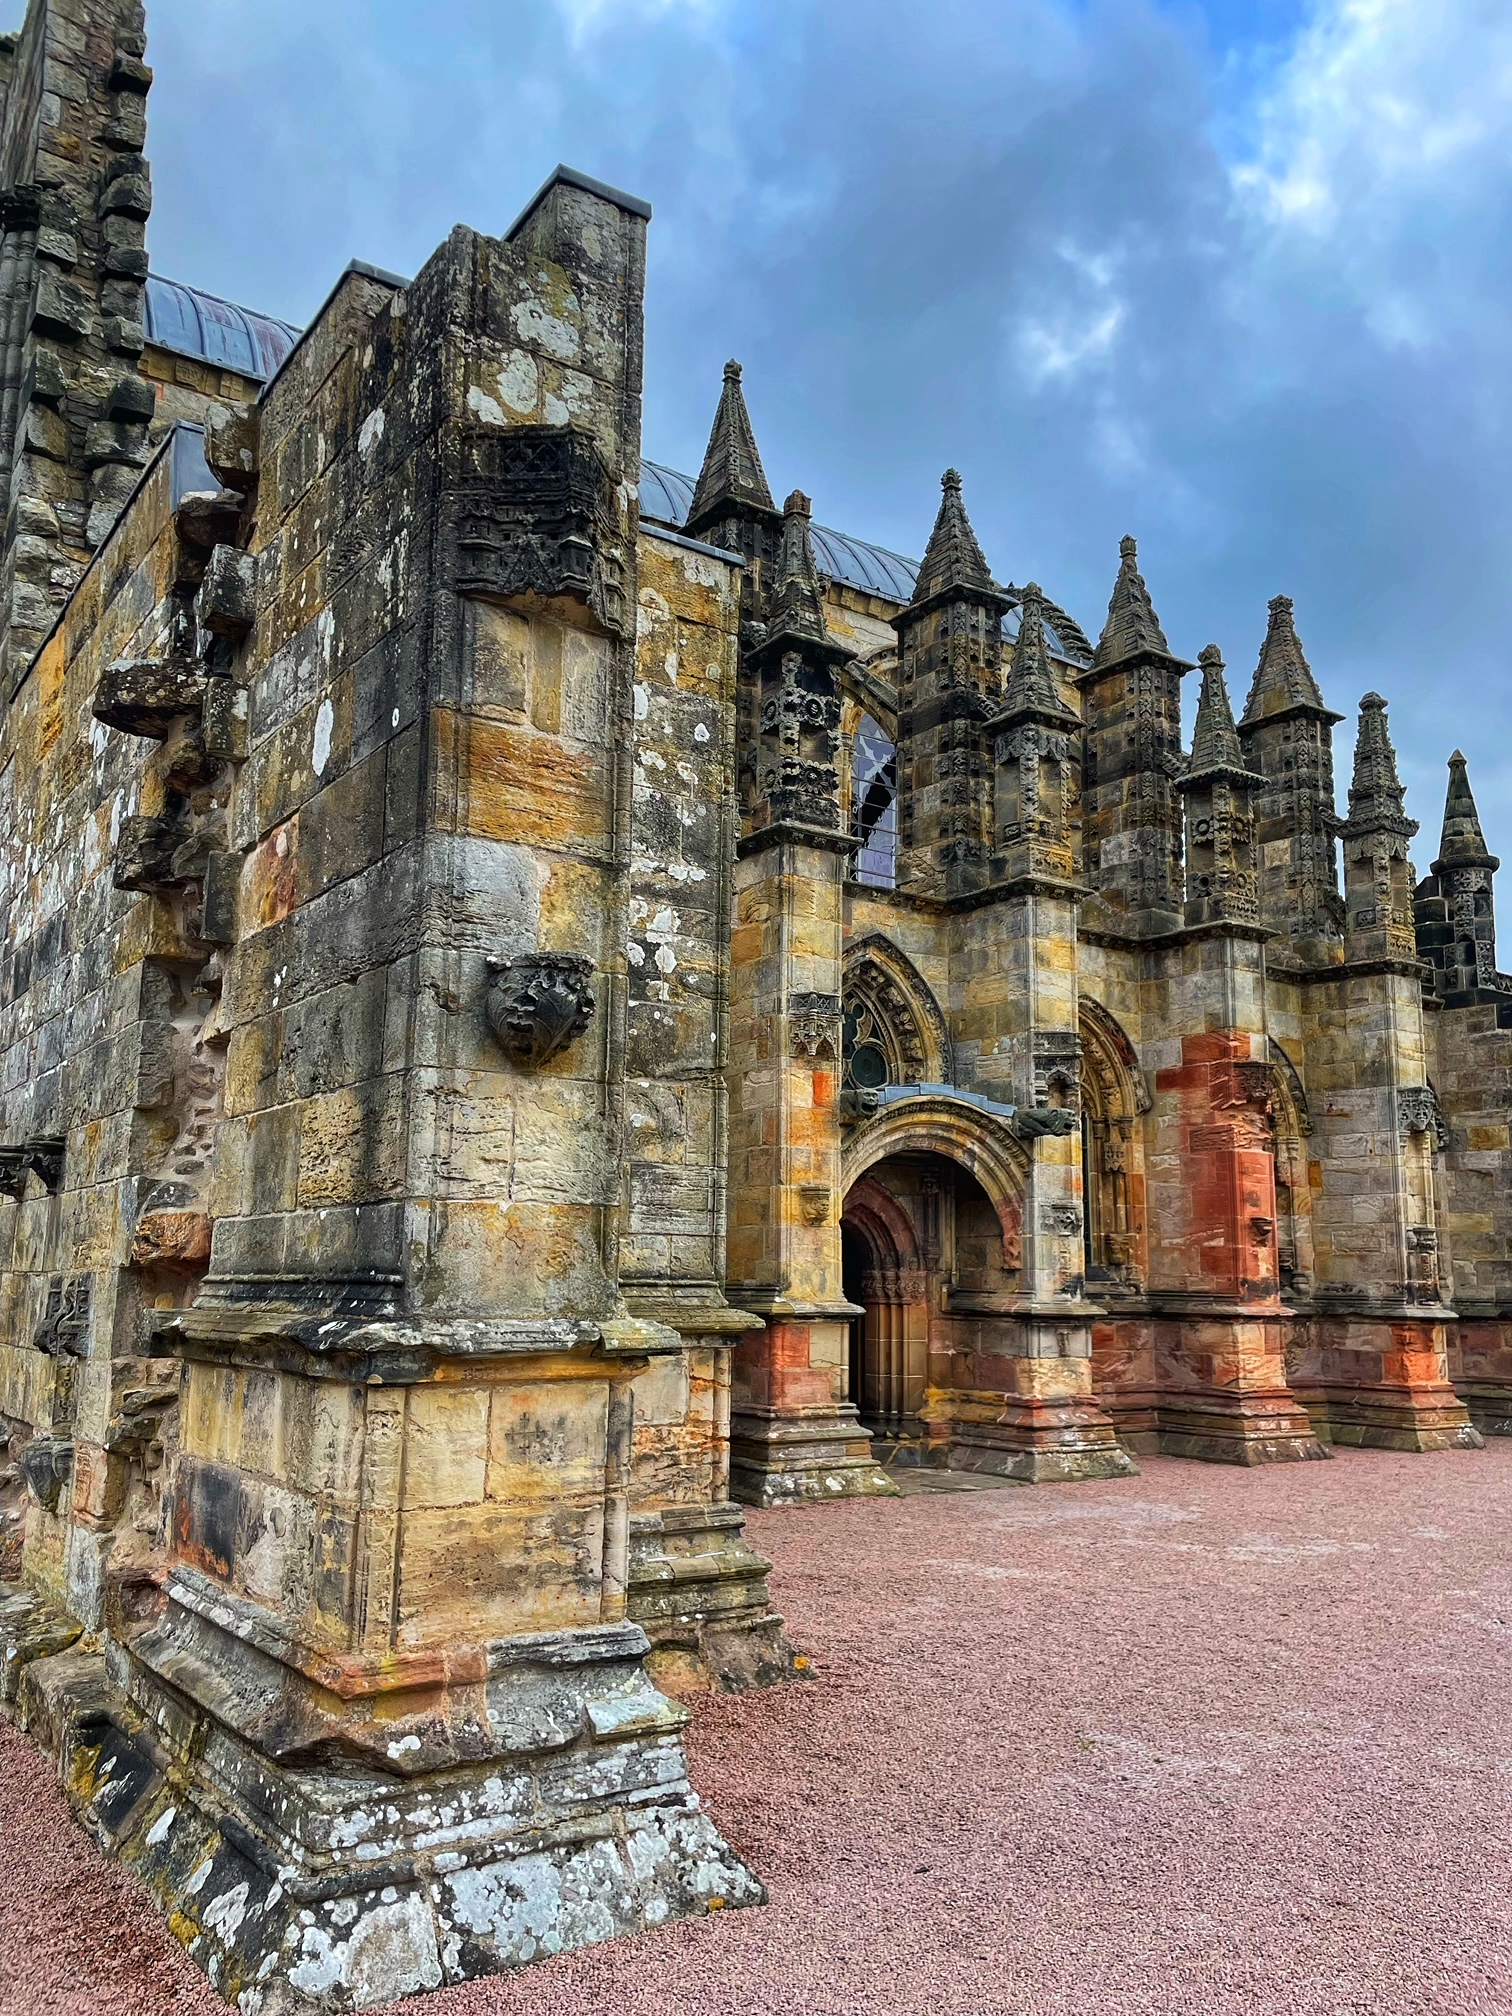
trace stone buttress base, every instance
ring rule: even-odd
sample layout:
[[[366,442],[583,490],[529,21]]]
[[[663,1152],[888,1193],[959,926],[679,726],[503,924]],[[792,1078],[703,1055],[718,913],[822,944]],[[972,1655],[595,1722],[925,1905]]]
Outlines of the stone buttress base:
[[[367,2007],[683,1917],[764,1901],[762,1888],[709,1822],[688,1784],[681,1734],[688,1715],[646,1680],[644,1633],[629,1623],[505,1640],[488,1648],[486,1675],[429,1689],[432,1701],[453,1697],[423,1737],[412,1714],[392,1725],[388,1770],[375,1768],[367,1734],[349,1751],[319,1743],[313,1710],[298,1754],[268,1752],[291,1732],[286,1672],[251,1643],[222,1644],[243,1620],[186,1585],[172,1591],[164,1617],[102,1655],[65,1651],[31,1661],[17,1689],[22,1723],[57,1758],[70,1801],[96,1841],[144,1881],[179,1939],[240,2016],[308,2016]]]
[[[1483,1435],[1512,1435],[1512,1317],[1462,1317],[1451,1353],[1452,1383],[1476,1430]]]
[[[965,1390],[943,1390],[930,1393],[924,1410],[932,1431],[929,1459],[936,1467],[994,1475],[1029,1483],[1089,1481],[1137,1474],[1137,1465],[1117,1440],[1112,1422],[1094,1402]]]
[[[769,1314],[762,1329],[744,1336],[734,1352],[730,1426],[730,1495],[736,1501],[761,1507],[870,1495],[897,1495],[897,1488],[875,1456],[869,1432],[861,1426],[857,1406],[837,1396],[843,1393],[849,1334],[848,1318],[811,1312]]]
[[[871,1495],[898,1496],[898,1487],[875,1457],[869,1433],[861,1426],[856,1408],[848,1402],[786,1408],[738,1407],[732,1411],[730,1481],[732,1497],[745,1504],[762,1507]]]
[[[979,1472],[1027,1482],[1089,1481],[1134,1474],[1136,1467],[1092,1391],[1091,1327],[1083,1315],[1054,1306],[1027,1306],[1010,1321],[982,1325],[975,1350],[957,1354],[956,1365],[968,1370],[972,1384],[930,1389],[921,1413],[929,1432],[934,1463],[947,1469]]]
[[[1311,1414],[1319,1439],[1346,1446],[1422,1451],[1484,1446],[1466,1405],[1449,1381],[1447,1327],[1441,1315],[1406,1311],[1384,1315],[1316,1316],[1298,1324],[1289,1355],[1289,1384]]]
[[[1238,1310],[1159,1320],[1155,1326],[1156,1446],[1161,1454],[1251,1466],[1325,1458],[1329,1452],[1318,1440],[1310,1414],[1287,1383],[1285,1351],[1286,1319]]]
[[[631,1515],[627,1615],[644,1630],[652,1647],[644,1664],[654,1684],[675,1696],[710,1689],[733,1691],[805,1676],[810,1662],[785,1643],[783,1618],[770,1609],[766,1579],[772,1564],[752,1549],[744,1537],[744,1512],[735,1503],[659,1509]]]

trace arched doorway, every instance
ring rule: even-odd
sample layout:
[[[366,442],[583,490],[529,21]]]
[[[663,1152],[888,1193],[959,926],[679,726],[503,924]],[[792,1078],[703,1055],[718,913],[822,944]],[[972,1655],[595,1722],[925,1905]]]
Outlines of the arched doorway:
[[[844,1293],[865,1312],[852,1323],[850,1392],[866,1427],[884,1445],[918,1444],[928,1439],[931,1396],[977,1385],[977,1364],[995,1357],[994,1340],[1018,1296],[1021,1253],[1016,1212],[1009,1223],[972,1172],[945,1153],[903,1151],[875,1162],[847,1190],[841,1221]]]
[[[847,1196],[841,1222],[844,1294],[865,1312],[851,1323],[850,1390],[863,1422],[873,1434],[893,1439],[917,1434],[927,1375],[929,1308],[925,1255],[931,1250],[922,1218],[937,1215],[937,1177],[912,1185],[905,1176],[894,1185],[881,1173],[860,1178]]]

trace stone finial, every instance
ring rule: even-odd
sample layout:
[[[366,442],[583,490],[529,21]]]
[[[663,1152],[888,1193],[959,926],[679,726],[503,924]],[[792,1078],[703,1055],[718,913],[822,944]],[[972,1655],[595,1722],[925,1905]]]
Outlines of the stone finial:
[[[981,598],[1001,599],[1001,593],[994,581],[963,504],[961,474],[951,467],[941,478],[942,498],[937,517],[918,572],[913,601],[917,604],[954,593]]]
[[[1079,718],[1066,707],[1061,698],[1045,629],[1045,598],[1038,584],[1031,582],[1020,592],[1020,620],[1009,669],[1000,720],[1027,714],[1079,725]]]
[[[784,637],[828,643],[822,590],[813,552],[810,528],[812,507],[809,497],[796,489],[786,498],[783,510],[783,531],[775,594],[768,630],[770,640]]]
[[[1433,873],[1455,868],[1485,868],[1494,872],[1500,865],[1499,859],[1489,853],[1468,779],[1466,758],[1457,748],[1448,760],[1450,774],[1438,858],[1433,864]]]
[[[1224,662],[1218,646],[1209,643],[1199,654],[1202,677],[1191,758],[1185,781],[1222,772],[1239,778],[1249,775],[1242,754],[1226,684]],[[1252,780],[1258,786],[1263,780],[1256,775]]]
[[[1408,838],[1418,830],[1417,823],[1405,815],[1405,793],[1398,772],[1396,755],[1389,735],[1384,697],[1370,691],[1361,699],[1353,776],[1349,793],[1349,816],[1343,830],[1356,834],[1372,831],[1396,832]]]
[[[723,388],[687,522],[690,529],[726,513],[774,513],[774,504],[758,451],[742,388],[742,366],[732,359],[724,367]]]
[[[1174,658],[1137,565],[1137,545],[1133,536],[1125,535],[1120,542],[1120,567],[1110,599],[1107,618],[1093,658],[1093,668],[1100,671],[1140,656],[1157,655],[1180,665],[1186,662]]]
[[[1246,727],[1298,708],[1307,708],[1334,721],[1344,718],[1331,713],[1326,707],[1294,626],[1292,597],[1279,595],[1270,599],[1268,627],[1242,718]]]

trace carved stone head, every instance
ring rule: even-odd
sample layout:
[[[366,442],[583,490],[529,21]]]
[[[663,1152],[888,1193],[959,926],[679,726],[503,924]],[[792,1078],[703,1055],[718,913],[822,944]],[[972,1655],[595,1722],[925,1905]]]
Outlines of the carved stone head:
[[[593,1016],[592,962],[584,955],[554,952],[528,952],[504,961],[489,961],[490,979],[486,1008],[490,1028],[509,1058],[524,1068],[538,1068],[583,1032]]]

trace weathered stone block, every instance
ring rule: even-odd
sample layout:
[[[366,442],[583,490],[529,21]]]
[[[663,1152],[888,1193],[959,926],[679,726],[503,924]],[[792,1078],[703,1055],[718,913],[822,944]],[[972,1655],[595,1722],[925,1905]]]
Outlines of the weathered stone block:
[[[255,590],[255,563],[252,556],[227,545],[220,545],[212,549],[196,604],[196,613],[202,629],[233,641],[238,640],[250,630],[256,615]]]

